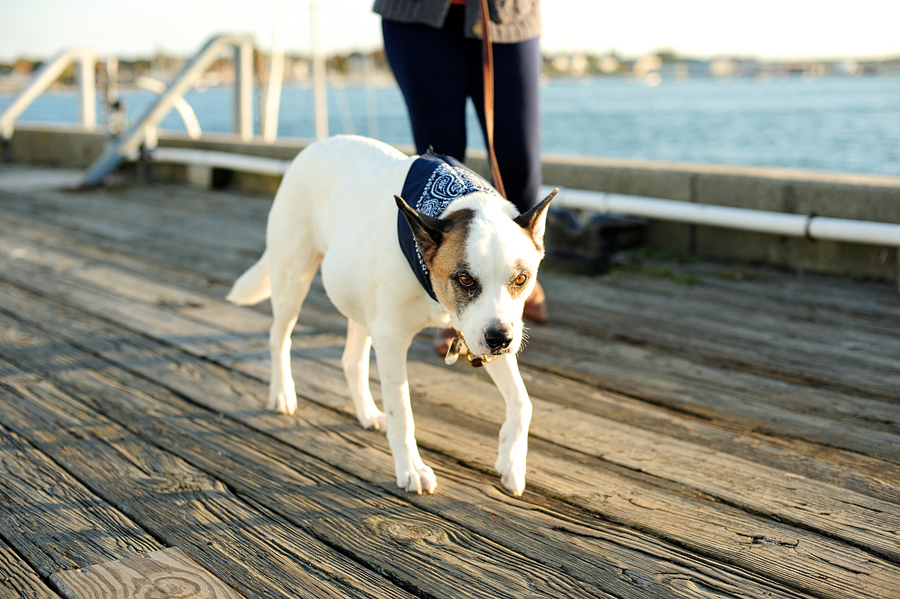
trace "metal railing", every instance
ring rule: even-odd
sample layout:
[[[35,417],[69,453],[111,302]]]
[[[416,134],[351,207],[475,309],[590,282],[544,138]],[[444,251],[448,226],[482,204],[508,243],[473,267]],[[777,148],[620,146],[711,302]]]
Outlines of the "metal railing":
[[[230,47],[234,49],[234,67],[235,73],[234,96],[233,129],[243,141],[249,141],[253,136],[253,40],[251,36],[242,34],[221,34],[212,38],[189,60],[148,109],[123,135],[109,144],[104,152],[87,170],[82,181],[83,186],[97,186],[125,160],[136,155],[141,147],[152,150],[157,144],[156,132],[160,123],[170,111],[183,101],[183,95],[195,85],[224,50]]]
[[[0,115],[0,140],[7,141],[12,137],[14,130],[14,122],[36,98],[49,88],[71,65],[77,64],[76,79],[78,88],[79,108],[79,121],[86,130],[93,130],[96,126],[96,78],[95,73],[98,54],[93,49],[74,48],[62,51],[38,70],[29,82],[16,96],[8,107]]]
[[[195,113],[193,109],[183,96],[177,96],[173,98],[173,105],[181,117],[189,137],[192,139],[199,139],[202,135],[202,130]],[[161,94],[166,91],[167,87],[165,82],[155,78],[147,76],[140,76],[134,81],[137,87]]]

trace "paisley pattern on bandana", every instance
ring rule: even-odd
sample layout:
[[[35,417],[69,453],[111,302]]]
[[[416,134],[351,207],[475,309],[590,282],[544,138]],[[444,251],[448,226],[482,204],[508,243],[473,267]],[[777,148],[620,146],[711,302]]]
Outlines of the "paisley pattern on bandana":
[[[452,202],[476,192],[486,193],[498,197],[502,196],[485,180],[452,157],[433,153],[430,149],[413,163],[407,175],[401,195],[406,201],[420,213],[437,218],[442,214]],[[430,281],[430,273],[421,255],[405,217],[398,211],[398,237],[401,248],[415,275],[432,299],[437,300]]]
[[[441,214],[452,201],[478,191],[498,196],[500,195],[486,181],[468,169],[455,167],[447,163],[440,163],[435,166],[434,170],[425,185],[416,205],[416,209],[422,213],[437,217]],[[427,153],[425,159],[429,158]]]

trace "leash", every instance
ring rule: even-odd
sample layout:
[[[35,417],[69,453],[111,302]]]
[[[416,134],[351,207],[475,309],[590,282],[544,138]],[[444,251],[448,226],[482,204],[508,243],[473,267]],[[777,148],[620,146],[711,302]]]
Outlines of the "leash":
[[[493,185],[503,198],[507,198],[500,173],[493,142],[494,114],[494,80],[493,57],[488,4],[487,0],[481,0],[482,51],[483,67],[483,91],[485,127],[491,171],[493,178]],[[445,357],[445,363],[449,365],[454,364],[465,345],[462,333],[458,331],[452,342],[448,352]],[[480,367],[496,358],[494,355],[475,356],[467,350],[466,357],[470,365],[474,367]]]
[[[488,4],[487,0],[481,0],[481,15],[483,60],[484,108],[485,126],[489,157],[494,186],[503,198],[507,198],[500,173],[493,142],[494,116],[494,79],[493,58]]]

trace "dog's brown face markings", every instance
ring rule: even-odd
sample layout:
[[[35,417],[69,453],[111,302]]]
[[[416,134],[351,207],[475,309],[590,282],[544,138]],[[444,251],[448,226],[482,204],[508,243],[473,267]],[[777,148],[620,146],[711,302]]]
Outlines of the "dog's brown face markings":
[[[480,285],[472,278],[472,284],[467,285],[468,268],[465,261],[465,244],[469,224],[474,217],[474,211],[466,209],[453,212],[442,219],[433,218],[414,211],[400,196],[395,196],[398,206],[405,216],[411,228],[422,256],[429,269],[435,294],[442,305],[449,308],[455,308],[455,313],[460,314],[468,303],[475,300],[481,290]]]
[[[462,210],[447,216],[458,224],[444,238],[429,265],[432,284],[439,301],[445,306],[451,308],[456,315],[462,314],[468,306],[478,298],[483,290],[480,282],[472,274],[472,270],[466,259],[465,248],[469,230],[468,226],[474,215],[471,210]]]

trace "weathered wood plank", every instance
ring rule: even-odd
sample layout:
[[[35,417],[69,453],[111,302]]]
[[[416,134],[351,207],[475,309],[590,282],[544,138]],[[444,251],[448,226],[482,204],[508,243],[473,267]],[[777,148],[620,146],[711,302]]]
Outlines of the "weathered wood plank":
[[[574,332],[556,329],[532,332],[531,349],[520,357],[523,364],[601,388],[641,398],[706,418],[725,421],[772,434],[803,439],[900,462],[900,447],[897,443],[895,406],[829,390],[821,392],[823,405],[815,406],[816,389],[769,379],[728,369],[709,368],[695,362],[649,349],[630,347],[626,344],[610,342],[598,346],[596,341]],[[865,418],[851,411],[858,404],[872,416]],[[809,414],[801,411],[803,403],[810,406]],[[790,391],[797,389],[798,393],[790,400]],[[760,382],[754,392],[753,382]]]
[[[596,354],[597,347],[576,334],[567,334],[556,331],[539,331],[534,333],[533,350],[522,356],[523,363],[562,372],[590,383],[607,386],[619,391],[686,408],[705,416],[722,417],[724,404],[729,411],[750,419],[749,426],[846,448],[876,456],[900,460],[900,436],[883,430],[872,430],[855,421],[845,422],[847,408],[836,407],[835,414],[802,414],[771,404],[767,399],[761,403],[748,391],[726,393],[719,387],[710,388],[710,382],[704,378],[716,373],[704,372],[684,380],[684,375],[678,374],[676,380],[666,380],[665,371],[697,371],[697,365],[671,364],[655,377],[646,377],[644,372],[637,372],[632,364],[647,361],[641,356],[631,356],[632,363],[623,363],[624,358],[616,356],[608,362],[584,358]],[[73,257],[62,256],[52,251],[31,251],[9,265],[8,273],[13,274],[16,263],[28,261],[59,270],[73,270],[77,280],[95,282],[112,293],[124,294],[131,299],[176,308],[180,307],[195,320],[224,320],[238,323],[236,308],[209,297],[142,280],[108,267],[85,265]],[[179,327],[177,336],[182,340],[192,337],[214,337],[209,328],[196,321]],[[874,420],[890,419],[890,409],[880,402],[871,402],[866,408]],[[260,316],[241,326],[242,333],[255,326],[262,332],[264,319]],[[551,348],[539,347],[545,338],[565,337]],[[229,336],[221,336],[222,349],[216,354],[229,353]],[[809,396],[804,401],[808,406],[816,400],[804,389],[797,397]],[[662,366],[678,359],[669,357],[656,360]],[[67,292],[81,297],[86,295],[76,288]],[[120,305],[114,301],[107,310],[121,310]],[[159,337],[176,342],[158,331],[150,330]],[[781,398],[791,397],[789,390],[783,390]],[[93,302],[89,292],[82,302]],[[636,349],[629,352],[647,354],[645,350]],[[777,387],[777,383],[769,383],[769,389]],[[152,312],[144,319],[154,320]],[[711,413],[707,406],[718,406]],[[259,347],[262,352],[266,346],[261,342]],[[124,313],[121,318],[132,318]],[[832,404],[841,406],[835,399]]]
[[[614,341],[601,342],[566,331],[542,330],[532,333],[536,351],[523,355],[523,360],[530,360],[545,370],[564,370],[573,376],[583,378],[589,374],[603,386],[678,406],[710,418],[735,420],[739,417],[749,420],[758,426],[778,426],[790,412],[845,422],[862,428],[893,433],[900,431],[900,409],[896,404],[829,389],[818,388],[731,369],[708,366],[678,356],[668,355],[649,348],[641,348]],[[540,362],[545,358],[565,358],[567,362]],[[593,372],[582,364],[590,361]]]
[[[648,318],[668,319],[697,329],[693,337],[712,333],[724,339],[736,350],[743,351],[750,360],[759,359],[766,345],[774,345],[798,353],[791,343],[805,343],[820,365],[832,365],[827,353],[835,353],[835,360],[854,367],[859,377],[875,366],[894,376],[900,369],[900,343],[890,329],[881,328],[871,332],[863,331],[857,318],[847,318],[828,326],[785,317],[777,312],[742,310],[723,300],[720,304],[688,297],[676,302],[663,295],[642,301],[640,293],[619,290],[615,299],[606,297],[618,290],[590,281],[560,279],[553,281],[566,292],[560,317],[564,323],[572,311],[595,311],[599,327],[606,326],[602,310],[606,307],[638,321]],[[886,416],[894,430],[898,430],[897,402],[880,402],[838,393],[833,401],[828,389],[811,389],[804,395],[817,394],[828,400],[818,411],[834,411],[833,402],[844,406],[844,417],[859,413],[858,418],[876,427]],[[775,405],[788,405],[804,411],[816,410],[816,401],[812,398],[802,397],[792,401],[792,394],[803,388],[798,385],[787,385],[780,392],[775,384],[765,395],[775,395],[768,401]],[[759,337],[750,342],[731,338],[740,327],[751,327]],[[736,376],[746,379],[748,388],[754,388],[753,379],[764,381],[764,377],[735,372]],[[677,371],[658,360],[653,367]],[[688,318],[705,322],[702,328]],[[539,338],[544,329],[533,331]],[[804,375],[804,371],[798,371],[798,378]],[[607,343],[602,343],[600,349],[604,350]]]
[[[885,482],[900,479],[900,466],[853,452],[849,452],[796,439],[757,434],[756,429],[785,433],[793,436],[804,430],[803,423],[784,422],[779,413],[797,397],[810,397],[803,407],[817,411],[824,395],[837,405],[840,416],[862,414],[868,401],[825,389],[812,390],[808,387],[752,374],[715,368],[615,342],[594,343],[585,351],[599,356],[595,362],[604,374],[598,386],[616,388],[637,397],[698,413],[705,419],[685,418],[632,399],[599,392],[592,387],[548,372],[525,371],[532,394],[559,403],[713,448],[748,457],[765,464],[894,502],[900,500],[900,487]],[[118,252],[112,253],[75,241],[47,224],[37,229],[27,220],[15,220],[15,233],[9,226],[7,213],[0,220],[4,234],[31,247],[33,240],[94,262],[109,264],[149,279],[223,298],[229,287],[199,275],[187,273],[168,265],[156,265],[143,258],[139,260]],[[218,306],[203,305],[189,310],[194,319],[225,324],[250,332],[267,330],[270,321],[267,316],[255,320],[243,313],[238,319]],[[297,330],[310,334],[309,323],[343,335],[345,322],[329,305],[326,313],[307,301]],[[143,292],[168,305],[192,305],[191,296],[171,297],[170,290],[140,286]],[[885,310],[878,288],[861,308]],[[417,358],[436,364],[442,362],[431,354],[429,343],[423,351],[414,352]],[[863,317],[853,304],[855,324]],[[729,290],[728,302],[743,294]],[[531,351],[524,355],[526,362],[539,352]],[[834,434],[822,441],[835,444]],[[777,308],[793,304],[781,300]],[[649,364],[654,376],[645,376]],[[27,230],[27,239],[17,234]],[[876,407],[886,405],[881,402],[873,402]],[[876,449],[884,444],[870,443]],[[859,301],[858,293],[850,297]],[[736,426],[743,428],[737,436]],[[262,354],[267,346],[261,343]]]
[[[567,501],[584,506],[614,520],[647,530],[705,554],[725,557],[727,561],[761,572],[793,587],[807,589],[824,596],[877,596],[883,589],[898,585],[896,568],[864,552],[796,529],[748,516],[737,510],[670,488],[655,488],[650,484],[610,475],[598,464],[581,465],[578,458],[571,455],[553,457],[538,450],[531,461],[539,466],[530,474],[532,483],[547,492],[565,497]],[[435,423],[417,407],[417,420],[425,424],[419,428],[423,445],[437,447],[450,455],[489,470],[490,436],[448,424],[446,420]],[[293,443],[305,443],[304,450],[310,453],[322,450],[323,442],[308,438],[311,432],[305,426],[299,431],[286,433]],[[285,420],[266,413],[267,422],[259,427],[268,433],[281,435],[279,428],[296,426]],[[221,404],[209,406],[219,411],[231,411],[236,417],[249,418],[247,409]],[[861,587],[857,576],[838,564],[851,564],[859,571],[866,572],[865,584]],[[101,395],[83,388],[80,392],[84,400]],[[208,403],[212,398],[203,392],[195,400]],[[104,407],[105,411],[124,409],[117,405]],[[200,439],[201,431],[184,431]],[[370,469],[373,459],[368,458],[363,466]],[[340,377],[336,371],[331,371],[335,384]],[[135,417],[129,413],[121,416],[124,421]],[[167,420],[164,430],[172,429],[173,423]],[[300,415],[306,419],[310,412],[304,409]],[[319,365],[319,380],[326,373]],[[599,497],[595,489],[605,489]]]
[[[136,188],[126,191],[127,201],[122,201],[121,192],[100,190],[75,196],[60,192],[38,192],[25,195],[9,194],[3,205],[7,213],[13,212],[69,229],[73,235],[126,252],[140,251],[169,263],[192,269],[200,268],[224,280],[235,277],[234,268],[249,267],[258,257],[264,245],[264,226],[258,229],[246,227],[246,223],[255,220],[263,224],[270,203],[258,203],[260,216],[246,215],[243,226],[237,221],[230,223],[221,219],[223,213],[241,214],[257,203],[228,201],[230,194],[224,193],[215,200],[206,204],[190,190],[168,186],[159,194],[159,188],[151,189],[149,198],[142,198],[146,193]],[[167,195],[177,201],[177,209],[159,210],[155,204],[165,202]],[[238,242],[248,235],[255,236],[244,244]],[[176,235],[174,229],[186,230],[188,234]],[[194,235],[192,230],[205,233]]]
[[[799,346],[826,353],[834,352],[843,358],[854,357],[868,364],[871,358],[889,365],[897,361],[893,357],[900,349],[900,342],[893,338],[892,333],[900,333],[900,318],[894,318],[888,300],[894,299],[893,308],[900,308],[900,299],[890,292],[879,297],[881,301],[861,315],[852,309],[814,308],[786,300],[776,300],[750,296],[706,284],[688,285],[658,281],[652,281],[652,277],[636,275],[625,282],[624,277],[596,278],[561,276],[549,273],[545,278],[548,286],[559,291],[557,304],[564,307],[561,317],[567,317],[565,307],[573,305],[601,310],[605,308],[622,313],[660,317],[702,325],[727,337],[735,335],[741,338],[742,333],[778,331],[788,343],[799,342]],[[722,310],[720,306],[728,306],[728,310]]]
[[[234,265],[235,252],[258,252],[261,247],[262,231],[268,202],[241,201],[238,196],[209,197],[194,191],[182,192],[166,186],[165,191],[138,189],[122,192],[129,198],[125,211],[132,213],[128,218],[117,220],[109,232],[97,231],[98,236],[114,241],[123,229],[138,227],[142,232],[142,239],[128,239],[128,243],[152,243],[143,249],[189,267],[193,266],[210,265],[212,256],[205,256],[197,247],[217,247],[224,240],[231,245],[229,251],[217,252],[214,269],[218,276],[237,275],[240,267],[248,265],[253,259],[239,260],[236,269],[229,271],[226,265],[229,258]],[[722,344],[724,330],[722,326],[712,329],[709,338],[689,342],[690,347],[699,343],[704,346],[696,357],[715,364],[724,364],[741,368],[754,368],[762,366],[764,372],[793,380],[813,376],[816,382],[853,390],[862,385],[863,390],[884,397],[895,398],[896,378],[891,379],[891,372],[896,370],[894,362],[888,365],[888,371],[873,373],[866,377],[860,376],[860,368],[852,368],[847,365],[858,351],[858,342],[850,352],[827,343],[817,345],[805,353],[794,348],[768,347],[766,333],[760,337],[751,335],[754,345],[760,348],[756,353],[765,361],[761,365],[753,352],[746,351],[745,342],[737,343],[732,339]],[[627,314],[624,321],[610,313],[604,321],[604,326],[612,326],[613,321],[618,322],[611,334],[625,336],[642,343],[648,340],[643,335],[667,335],[669,327],[654,320],[641,328],[646,319],[646,310],[635,310],[626,302],[623,307]],[[93,210],[86,225],[97,227],[114,198],[89,196],[80,210]],[[165,230],[167,235],[173,231],[185,231],[184,243],[164,244],[162,248],[151,247],[153,242],[159,245],[160,232]],[[679,329],[666,337],[664,347],[671,351],[683,351],[686,340]],[[60,212],[64,198],[58,194],[50,198],[38,193],[39,197],[30,199]],[[597,310],[591,305],[583,319],[575,324],[579,327],[597,320]],[[62,209],[62,214],[50,213],[50,218],[73,225],[72,218],[84,218],[77,215],[69,215]],[[179,218],[177,200],[171,196],[177,194],[191,196],[188,209],[182,206]],[[165,206],[166,218],[147,219],[158,203]],[[558,325],[579,311],[559,310]],[[871,369],[879,359],[878,354],[868,357],[861,367]],[[707,322],[711,314],[731,312],[715,310],[701,315],[700,324]],[[248,235],[257,240],[248,247],[243,240]],[[823,364],[828,353],[835,353],[836,359]],[[796,340],[782,338],[782,345],[794,343]],[[256,228],[246,226],[247,221],[260,223]],[[205,231],[209,229],[213,232],[194,235],[194,230]],[[605,286],[610,294],[616,291],[610,286]],[[118,247],[128,249],[120,240]],[[185,260],[183,255],[187,252],[192,254]],[[560,292],[559,296],[562,300],[567,293]],[[238,217],[229,216],[233,210]],[[551,292],[551,302],[556,299]],[[743,327],[747,322],[738,322]],[[586,309],[577,304],[578,309]]]
[[[709,364],[724,365],[792,380],[801,380],[896,401],[900,380],[900,364],[894,357],[870,353],[859,359],[853,351],[825,344],[816,344],[782,335],[774,336],[768,331],[755,330],[735,324],[726,326],[708,322],[704,316],[669,318],[664,309],[653,312],[632,311],[623,306],[605,305],[601,307],[571,304],[558,311],[555,322],[573,330],[602,339],[622,340],[643,345],[650,345]]]
[[[747,510],[769,515],[858,545],[900,562],[900,554],[895,531],[900,529],[900,507],[753,463],[748,460],[661,436],[632,426],[581,412],[535,397],[532,436],[632,469],[685,485]],[[472,401],[472,397],[488,397],[492,390],[487,382],[479,390],[471,380],[464,390],[460,389],[458,378],[434,366],[415,363],[410,365],[411,380],[428,382],[411,385],[417,394],[435,403],[450,403],[457,410],[475,418],[501,423],[505,415],[504,406],[499,402]]]
[[[193,561],[177,548],[169,548],[135,557],[94,565],[89,568],[56,573],[51,577],[69,599],[144,599],[148,597],[163,597],[201,599],[241,599],[240,595]]]
[[[805,273],[801,276],[771,268],[740,265],[731,267],[718,264],[695,263],[672,268],[675,274],[690,274],[700,277],[704,284],[696,286],[674,285],[664,278],[628,272],[614,272],[600,279],[604,285],[661,295],[673,294],[698,295],[729,306],[732,301],[739,306],[753,306],[770,313],[779,313],[805,319],[811,314],[817,319],[821,315],[826,322],[838,322],[849,315],[855,327],[860,325],[867,330],[877,330],[878,325],[900,325],[900,307],[895,286],[888,282],[853,280],[848,286],[846,277]]]
[[[0,599],[59,599],[59,596],[44,583],[34,569],[0,538]]]
[[[604,586],[622,597],[667,596],[682,584],[694,587],[697,596],[704,596],[700,589],[714,589],[729,596],[757,596],[775,591],[760,586],[753,580],[735,579],[723,564],[712,566],[642,535],[631,533],[592,518],[570,514],[561,519],[535,510],[517,500],[511,500],[493,488],[496,478],[469,480],[473,475],[453,471],[442,480],[440,497],[448,497],[437,512],[502,544],[513,547],[546,563],[556,563],[570,573]],[[258,401],[253,392],[263,390],[260,384],[233,377],[220,368],[158,346],[147,340],[126,339],[93,323],[88,325],[92,333],[92,349],[152,379],[160,381],[189,396],[217,397],[216,410],[225,407],[246,417],[267,419],[257,429],[269,432],[279,429],[271,421],[279,422],[279,418],[253,408]],[[353,473],[393,490],[391,462],[387,459],[383,438],[374,435],[377,447],[360,456],[356,449],[372,442],[372,436],[347,440],[345,431],[358,430],[353,421],[312,405],[305,405],[302,411],[315,429],[304,429],[298,433],[306,439],[312,431],[324,439],[310,441],[327,451],[319,456],[333,463],[354,464]],[[436,498],[409,497],[413,502],[434,511]],[[80,337],[63,318],[55,318],[57,332],[63,327]],[[580,551],[574,554],[566,548],[577,538]],[[555,510],[568,510],[556,503]],[[309,420],[312,413],[318,414],[315,421]],[[622,577],[623,569],[633,573]],[[492,517],[485,522],[485,511]],[[25,420],[39,420],[35,415]]]
[[[417,413],[418,413],[418,412],[417,411]]]
[[[0,426],[0,478],[3,482],[0,495],[0,535],[41,575],[46,577],[57,571],[130,556],[136,553],[161,549],[159,543],[138,526],[106,502],[94,495],[40,452],[14,433]]]
[[[831,535],[899,561],[900,554],[893,531],[900,526],[900,518],[892,505],[798,477],[786,481],[783,473],[737,458],[701,449],[689,443],[660,439],[656,436],[609,420],[581,413],[570,413],[558,418],[559,406],[535,398],[535,423],[532,434],[557,444],[633,469],[637,469],[689,486],[746,509],[767,514]],[[486,385],[477,393],[471,384],[466,386],[467,394],[460,396],[458,375],[446,370],[413,363],[410,367],[412,386],[425,398],[437,404],[449,402],[476,418],[492,413],[496,421],[503,421],[502,405],[476,399],[496,394]],[[139,282],[126,278],[116,279],[104,271],[99,271],[106,291],[115,291],[116,281],[123,287],[122,298],[136,300],[142,296]],[[165,323],[180,331],[184,328],[179,319],[167,315]],[[215,300],[195,294],[196,304],[201,305]],[[338,371],[340,365],[331,364]],[[223,331],[234,336],[233,331]]]
[[[789,473],[797,474],[895,503],[900,503],[900,487],[887,482],[900,480],[900,464],[801,440],[762,434],[745,420],[714,417],[703,419],[695,418],[611,392],[548,372],[537,371],[526,364],[524,368],[527,387],[532,395],[555,403],[607,418],[740,457]],[[432,359],[428,353],[421,352],[417,357],[430,364],[440,365],[438,359]]]
[[[582,597],[610,597],[592,583],[583,582],[507,549],[461,527],[417,509],[314,458],[307,457],[263,435],[221,419],[149,384],[88,356],[78,356],[31,329],[26,334],[48,346],[52,351],[19,351],[13,342],[3,346],[10,360],[50,378],[80,400],[96,404],[105,412],[134,427],[134,433],[149,435],[154,441],[247,496],[271,508],[293,523],[311,530],[320,539],[414,588],[438,596],[493,597],[525,597],[547,595]],[[20,336],[26,331],[14,326]]]
[[[599,344],[590,338],[557,330],[533,331],[533,350],[522,355],[523,363],[563,374],[600,386],[688,411],[699,415],[777,434],[793,436],[872,455],[900,460],[900,444],[892,433],[897,430],[900,410],[894,405],[827,390],[818,390],[756,375],[707,367],[685,360],[614,342]],[[54,256],[55,252],[34,250],[28,257],[48,267],[78,269],[77,275],[103,286],[124,289],[133,298],[172,307],[184,307],[181,311],[205,322],[227,321],[238,323],[243,321],[229,317],[236,308],[220,302],[210,302],[208,297],[143,280],[120,270],[81,262],[70,262],[68,257]],[[266,330],[262,316],[258,325],[246,321],[243,326]],[[654,377],[645,376],[648,362],[652,364]],[[600,360],[584,356],[601,356]]]
[[[16,368],[0,359],[2,370],[14,372],[2,378],[10,396],[0,417],[0,422],[15,429],[55,459],[64,460],[69,471],[166,544],[180,546],[204,566],[236,588],[250,595],[273,597],[343,598],[348,597],[410,597],[407,593],[321,543],[264,508],[240,500],[222,484],[177,458],[139,439],[128,430],[92,412],[47,381],[16,372]]]

